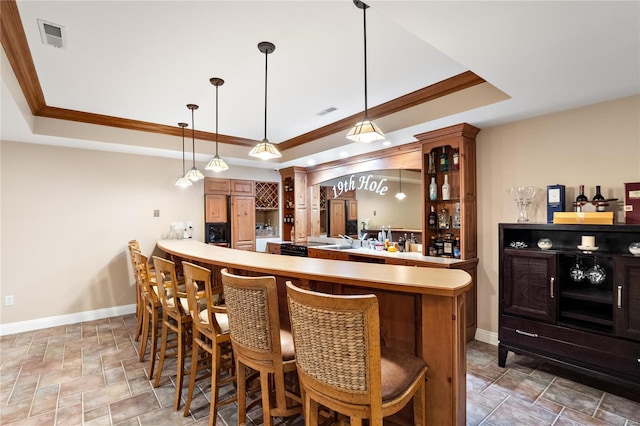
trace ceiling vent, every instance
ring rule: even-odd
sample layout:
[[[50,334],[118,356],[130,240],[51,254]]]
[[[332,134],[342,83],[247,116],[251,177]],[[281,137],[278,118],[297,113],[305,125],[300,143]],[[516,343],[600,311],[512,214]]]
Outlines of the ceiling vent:
[[[318,113],[316,114],[319,116],[323,116],[337,110],[337,108],[332,106],[328,108],[325,108],[327,109],[321,111]]]
[[[56,24],[38,19],[38,23],[41,37],[43,44],[49,45],[58,48],[66,48],[65,32],[64,27]]]

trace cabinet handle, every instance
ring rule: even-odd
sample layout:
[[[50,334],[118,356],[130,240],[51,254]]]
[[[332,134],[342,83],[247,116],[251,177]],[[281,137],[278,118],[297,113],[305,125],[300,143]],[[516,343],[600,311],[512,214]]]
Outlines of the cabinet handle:
[[[538,334],[536,333],[532,333],[523,331],[516,329],[515,331],[516,333],[530,337],[537,338],[538,336]]]
[[[550,279],[550,296],[552,299],[555,298],[554,293],[554,283],[555,279],[556,278],[552,277]]]
[[[617,308],[620,309],[622,308],[622,287],[623,286],[619,285],[617,287]]]

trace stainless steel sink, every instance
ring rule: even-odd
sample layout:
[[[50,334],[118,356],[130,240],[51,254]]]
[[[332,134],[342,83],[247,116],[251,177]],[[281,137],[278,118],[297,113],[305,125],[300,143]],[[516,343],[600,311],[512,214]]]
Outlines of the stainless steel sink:
[[[333,245],[328,245],[315,247],[318,248],[324,249],[339,250],[347,250],[356,248],[351,246],[352,245],[340,245],[337,244]]]

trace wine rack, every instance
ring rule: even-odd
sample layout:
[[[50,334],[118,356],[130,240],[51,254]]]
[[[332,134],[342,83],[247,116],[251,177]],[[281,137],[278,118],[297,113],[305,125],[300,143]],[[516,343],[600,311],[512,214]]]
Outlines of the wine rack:
[[[278,193],[279,187],[278,183],[274,182],[255,182],[256,206],[256,210],[278,210],[279,206],[279,195]]]

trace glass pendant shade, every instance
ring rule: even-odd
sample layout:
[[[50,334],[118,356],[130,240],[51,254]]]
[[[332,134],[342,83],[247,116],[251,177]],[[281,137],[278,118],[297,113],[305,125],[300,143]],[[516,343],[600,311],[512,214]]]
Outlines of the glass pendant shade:
[[[189,179],[183,176],[184,177],[181,177],[177,180],[175,185],[180,187],[185,188],[193,185],[193,182]]]
[[[370,143],[376,141],[385,139],[384,133],[380,130],[376,124],[367,118],[362,121],[357,123],[349,132],[346,137],[351,140],[358,143]]]
[[[282,157],[282,155],[276,147],[276,146],[270,143],[267,138],[267,86],[268,64],[268,55],[275,50],[275,45],[270,42],[258,42],[258,48],[260,52],[265,54],[265,93],[264,100],[265,98],[264,107],[264,136],[263,141],[259,143],[250,151],[248,155],[263,160],[268,160]]]
[[[249,153],[250,156],[256,157],[263,160],[267,160],[282,157],[282,155],[277,148],[266,139],[256,145]]]
[[[187,108],[191,110],[192,120],[192,146],[193,166],[189,171],[184,177],[194,182],[204,179],[204,175],[196,168],[195,161],[195,138],[194,115],[194,110],[199,108],[199,106],[194,104],[188,104]]]
[[[225,171],[229,169],[229,167],[222,158],[221,158],[216,154],[212,159],[207,165],[204,170],[210,170],[214,172],[220,172]]]

